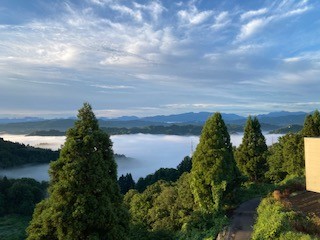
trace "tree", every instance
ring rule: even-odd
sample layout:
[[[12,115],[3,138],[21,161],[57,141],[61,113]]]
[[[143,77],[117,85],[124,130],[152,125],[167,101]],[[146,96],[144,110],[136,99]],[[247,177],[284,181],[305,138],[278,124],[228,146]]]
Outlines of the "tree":
[[[235,156],[238,166],[242,173],[246,176],[252,181],[259,181],[263,179],[264,175],[267,170],[267,160],[268,148],[266,144],[266,140],[261,131],[260,123],[256,117],[253,118],[249,116],[245,126],[242,142],[235,152]]]
[[[303,136],[308,137],[312,137],[317,136],[318,132],[318,130],[314,123],[312,115],[307,115],[305,119],[304,125],[302,130]]]
[[[269,156],[267,162],[268,160],[269,169],[266,175],[269,179],[278,182],[284,179],[286,176],[291,175],[303,176],[305,167],[304,154],[304,139],[301,134],[297,134],[289,133],[279,138],[279,141],[271,147]]]
[[[188,156],[186,156],[177,167],[177,169],[180,175],[181,175],[185,172],[190,172],[192,167],[192,158]]]
[[[209,211],[220,210],[222,202],[226,199],[227,194],[232,191],[240,175],[239,171],[236,165],[233,154],[232,145],[230,142],[230,136],[220,113],[216,113],[207,120],[204,126],[200,137],[200,141],[193,156],[191,175],[191,187],[197,204],[202,210]]]
[[[134,189],[135,187],[135,183],[132,177],[131,173],[129,174],[124,175],[126,176],[122,175],[121,175],[118,181],[119,187],[120,185],[120,190],[121,194],[126,194],[130,189]]]
[[[32,220],[28,229],[28,239],[62,239],[66,240],[81,239],[126,239],[126,235],[128,227],[128,214],[122,204],[122,199],[117,182],[117,168],[114,158],[111,141],[108,135],[99,129],[98,122],[93,113],[90,105],[86,102],[83,107],[79,110],[78,119],[75,123],[75,126],[67,131],[67,139],[62,149],[58,160],[50,164],[50,171],[49,198],[37,205]]]
[[[316,127],[318,131],[317,132],[317,136],[320,136],[320,112],[317,110],[315,110],[313,114],[313,120]]]

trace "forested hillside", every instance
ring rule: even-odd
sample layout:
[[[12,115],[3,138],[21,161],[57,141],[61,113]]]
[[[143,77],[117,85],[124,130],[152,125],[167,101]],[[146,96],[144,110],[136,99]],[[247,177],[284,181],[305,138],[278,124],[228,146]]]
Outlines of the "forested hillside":
[[[48,149],[44,149],[36,148],[17,143],[6,141],[0,138],[0,168],[8,168],[21,165],[32,163],[32,164],[43,163],[48,163],[57,159],[59,155],[59,151],[53,151]]]
[[[320,115],[318,111],[306,117],[303,129],[298,133],[289,133],[279,139],[279,142],[267,148],[258,118],[248,116],[244,130],[244,136],[238,148],[233,147],[230,142],[230,136],[220,113],[216,113],[208,119],[202,130],[200,141],[192,158],[186,157],[176,169],[160,169],[135,183],[130,173],[118,179],[119,188],[116,183],[116,169],[113,152],[104,132],[99,128],[89,106],[85,105],[74,128],[68,131],[67,140],[58,160],[51,164],[51,184],[49,188],[49,197],[37,206],[31,224],[28,229],[29,239],[73,239],[81,233],[100,239],[106,239],[106,235],[114,239],[215,239],[218,233],[228,224],[230,213],[243,201],[259,196],[264,196],[276,189],[282,189],[286,194],[303,189],[304,171],[303,137],[320,137]],[[267,206],[265,200],[259,211],[259,217],[254,235],[258,239],[267,239],[271,236],[272,222],[266,222],[263,217],[274,209],[286,212],[277,202],[269,201]],[[275,236],[306,236],[293,224],[289,232],[284,228],[278,228]],[[109,228],[122,229],[120,235]],[[115,214],[111,222],[105,216]],[[303,224],[303,220],[298,217],[296,224]],[[124,206],[119,194],[120,190],[124,197]],[[96,208],[103,208],[97,216]],[[108,228],[103,227],[109,221]],[[313,219],[312,224],[319,220]],[[106,211],[102,216],[101,211]]]

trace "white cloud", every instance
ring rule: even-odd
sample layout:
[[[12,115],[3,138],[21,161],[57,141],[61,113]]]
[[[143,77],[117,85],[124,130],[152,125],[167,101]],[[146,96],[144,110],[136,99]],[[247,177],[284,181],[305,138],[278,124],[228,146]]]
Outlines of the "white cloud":
[[[211,26],[214,30],[218,30],[223,28],[227,26],[231,23],[231,19],[229,17],[229,13],[226,11],[222,11],[224,12],[220,12],[215,18],[215,21],[213,25]]]
[[[163,12],[167,10],[161,3],[162,2],[156,1],[152,1],[148,3],[150,4],[145,5],[134,2],[134,6],[138,9],[142,9],[147,11],[150,14],[154,21],[157,21],[161,16]]]
[[[142,15],[140,11],[141,10],[134,10],[124,5],[114,4],[109,5],[109,6],[112,10],[120,12],[122,14],[131,16],[134,19],[139,22],[141,22],[143,20]]]
[[[286,58],[282,60],[287,63],[289,63],[298,62],[302,59],[298,57],[292,57],[290,58]]]
[[[266,8],[260,8],[262,9],[248,11],[242,14],[240,17],[241,20],[245,20],[249,18],[256,17],[264,14],[268,12],[268,9]]]
[[[268,24],[269,20],[264,18],[262,19],[255,19],[242,26],[241,29],[240,33],[237,38],[239,40],[244,40],[252,36],[263,29],[267,24]]]
[[[307,6],[305,6],[305,7],[292,10],[284,14],[283,17],[288,17],[296,15],[302,14],[310,10],[311,9],[312,9],[311,7]]]
[[[103,6],[112,2],[112,0],[88,0],[92,3],[100,6]]]
[[[192,5],[189,10],[181,10],[177,13],[180,20],[181,21],[186,24],[189,25],[198,25],[203,23],[209,19],[213,14],[213,11],[211,10],[200,11],[199,13],[198,9],[193,5]]]
[[[265,27],[271,23],[275,24],[277,22],[286,18],[302,14],[312,9],[312,5],[308,5],[308,1],[301,1],[299,2],[293,1],[284,0],[278,4],[276,2],[272,3],[269,7],[262,8],[257,10],[252,10],[245,13],[240,16],[240,19],[243,21],[249,20],[249,22],[245,22],[241,27],[240,32],[237,36],[237,41],[245,40],[253,36],[260,31]]]
[[[134,89],[136,88],[132,86],[122,85],[104,85],[94,84],[96,85],[92,85],[90,86],[104,89],[116,90],[119,89]]]

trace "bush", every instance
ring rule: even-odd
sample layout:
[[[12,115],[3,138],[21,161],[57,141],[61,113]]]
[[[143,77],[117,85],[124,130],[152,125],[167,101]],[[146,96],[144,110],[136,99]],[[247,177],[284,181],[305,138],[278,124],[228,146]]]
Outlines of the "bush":
[[[193,240],[200,240],[204,239],[209,240],[214,240],[222,229],[229,223],[228,218],[224,214],[220,212],[212,213],[208,213],[196,211],[192,215],[190,221],[184,224],[181,231],[178,235],[178,239]]]
[[[253,240],[274,239],[284,239],[282,240],[291,239],[319,239],[314,235],[320,236],[319,225],[320,227],[320,219],[315,216],[306,216],[300,212],[296,212],[292,210],[289,203],[285,201],[279,201],[270,196],[264,199],[263,199],[257,210],[258,216],[254,229],[252,237]]]
[[[295,213],[292,211],[287,211],[281,202],[275,200],[275,199],[269,197],[264,199],[263,199],[257,210],[258,216],[256,223],[254,227],[254,231],[251,239],[275,239],[279,237],[282,232],[292,231],[293,230],[290,224],[289,220],[294,218]]]

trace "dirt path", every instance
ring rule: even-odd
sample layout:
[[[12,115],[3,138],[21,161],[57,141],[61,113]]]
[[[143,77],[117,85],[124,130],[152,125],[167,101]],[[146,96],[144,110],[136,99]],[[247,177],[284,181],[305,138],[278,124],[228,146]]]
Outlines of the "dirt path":
[[[260,198],[255,198],[243,203],[235,210],[230,226],[226,235],[223,239],[228,240],[247,240],[251,238],[253,227],[255,221],[256,209],[258,206],[261,200]]]

